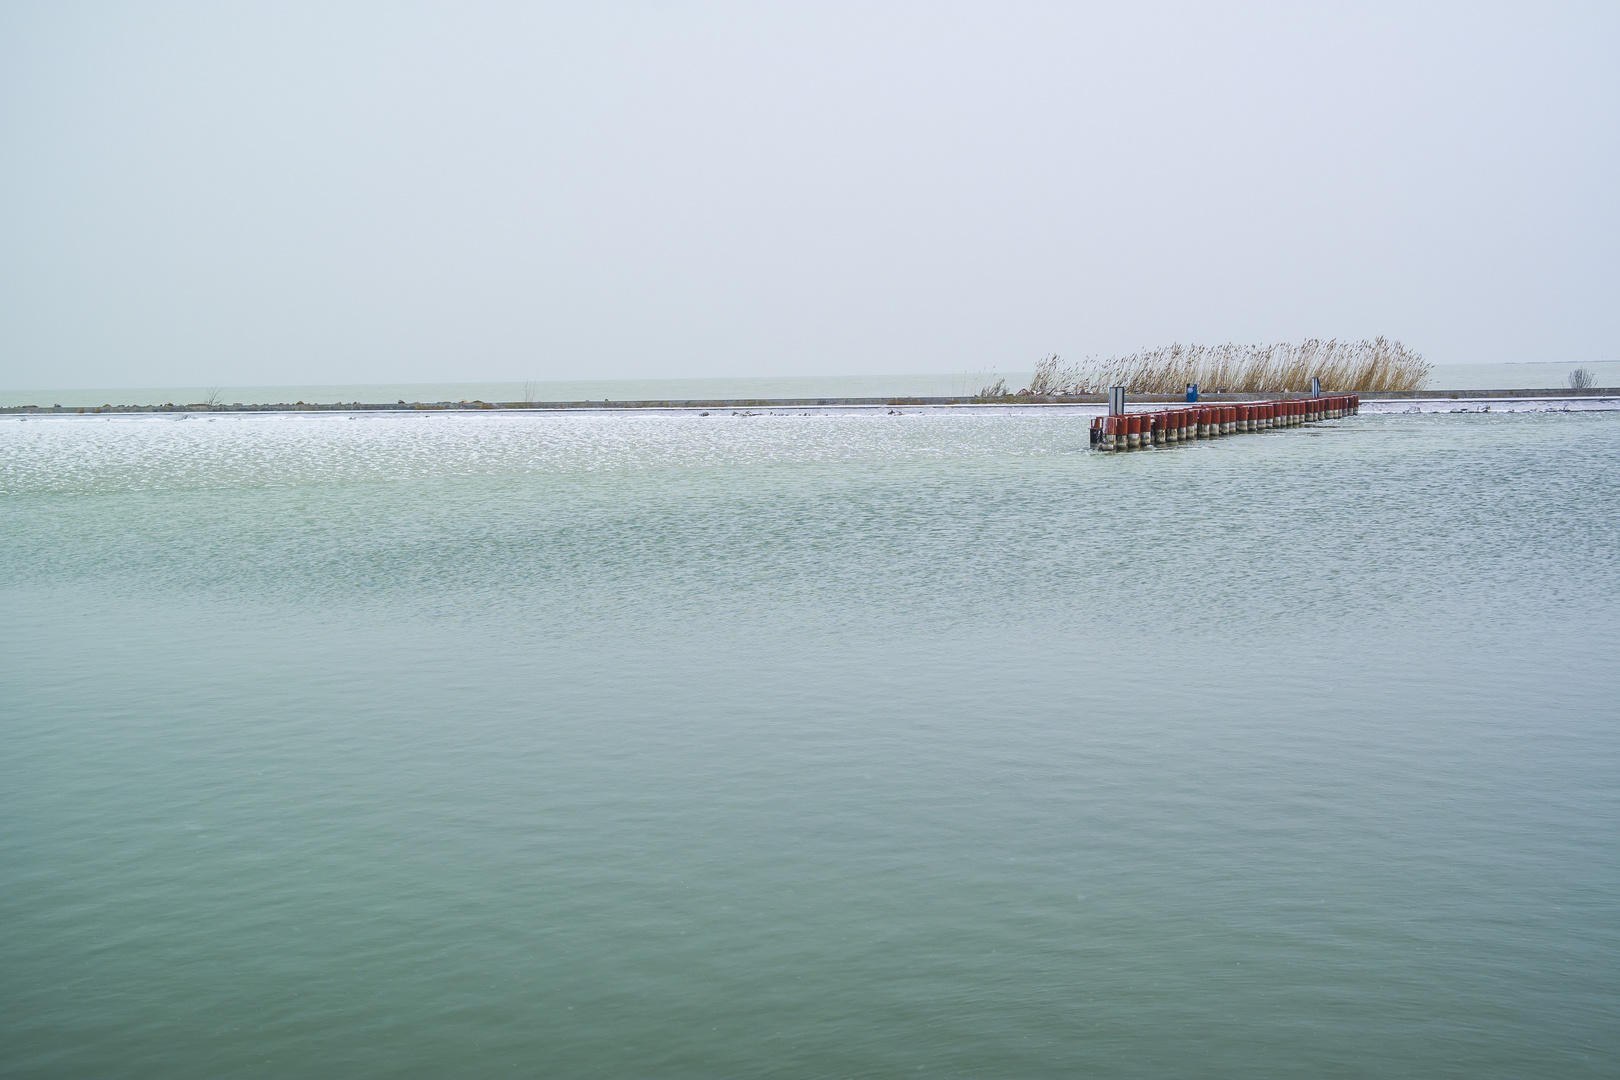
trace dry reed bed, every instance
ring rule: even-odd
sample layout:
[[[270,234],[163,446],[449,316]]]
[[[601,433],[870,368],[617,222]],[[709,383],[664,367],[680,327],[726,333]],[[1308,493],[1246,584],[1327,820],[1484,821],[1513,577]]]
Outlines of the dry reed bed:
[[[1116,357],[1065,366],[1056,354],[1039,361],[1027,392],[1032,395],[1056,395],[1105,392],[1109,386],[1125,386],[1129,392],[1141,394],[1176,394],[1192,382],[1209,392],[1260,393],[1301,392],[1309,390],[1311,377],[1317,377],[1326,392],[1417,390],[1426,383],[1432,366],[1402,343],[1379,338],[1354,342],[1312,339],[1296,344],[1202,346],[1178,344]]]

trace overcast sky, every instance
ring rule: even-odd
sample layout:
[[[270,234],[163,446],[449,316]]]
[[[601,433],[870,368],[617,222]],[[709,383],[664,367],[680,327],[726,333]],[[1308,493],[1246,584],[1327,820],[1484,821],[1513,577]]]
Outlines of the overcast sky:
[[[1620,359],[1620,5],[1378,5],[704,4],[309,4],[8,4],[0,9],[0,385],[16,388],[1027,370],[1046,351],[1074,359],[1157,344],[1390,335],[1439,363]]]

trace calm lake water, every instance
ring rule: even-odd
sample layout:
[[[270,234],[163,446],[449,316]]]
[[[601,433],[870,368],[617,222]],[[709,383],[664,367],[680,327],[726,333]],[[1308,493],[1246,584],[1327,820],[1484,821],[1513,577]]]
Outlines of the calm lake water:
[[[1085,416],[1050,414],[86,417],[0,421],[0,1073],[18,1076],[1165,1076],[1614,1076],[1620,1050],[1620,414],[1385,415],[1134,455],[1088,454]]]

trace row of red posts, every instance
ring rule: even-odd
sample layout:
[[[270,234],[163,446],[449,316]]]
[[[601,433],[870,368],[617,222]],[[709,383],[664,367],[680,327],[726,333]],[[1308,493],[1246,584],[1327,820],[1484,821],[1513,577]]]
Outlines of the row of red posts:
[[[1091,446],[1106,451],[1120,451],[1174,444],[1185,440],[1211,438],[1334,419],[1359,412],[1359,395],[1350,394],[1227,405],[1197,405],[1154,412],[1140,412],[1094,418],[1091,430]]]

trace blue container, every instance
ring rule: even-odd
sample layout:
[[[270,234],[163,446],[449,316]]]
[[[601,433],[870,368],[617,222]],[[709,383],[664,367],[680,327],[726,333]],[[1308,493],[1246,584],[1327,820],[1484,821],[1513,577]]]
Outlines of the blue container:
[[[1186,391],[1186,401],[1192,403],[1198,401],[1198,389],[1197,384],[1187,384]]]

